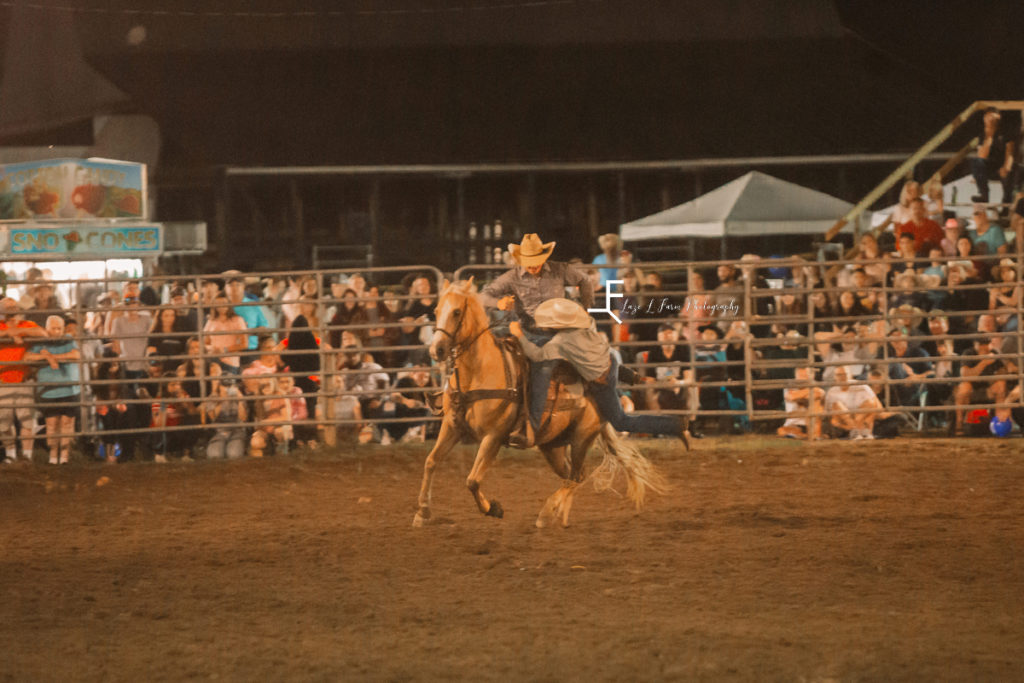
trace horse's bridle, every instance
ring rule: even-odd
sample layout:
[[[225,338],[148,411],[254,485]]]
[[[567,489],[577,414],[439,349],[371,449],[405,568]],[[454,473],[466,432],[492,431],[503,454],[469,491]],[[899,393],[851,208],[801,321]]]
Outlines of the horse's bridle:
[[[470,347],[486,332],[493,328],[494,324],[488,324],[469,341],[459,344],[456,337],[465,319],[468,308],[468,296],[464,296],[464,304],[460,310],[460,316],[454,331],[449,333],[446,329],[438,327],[434,329],[448,336],[451,340],[451,349],[449,350],[448,357],[454,360],[458,355]]]

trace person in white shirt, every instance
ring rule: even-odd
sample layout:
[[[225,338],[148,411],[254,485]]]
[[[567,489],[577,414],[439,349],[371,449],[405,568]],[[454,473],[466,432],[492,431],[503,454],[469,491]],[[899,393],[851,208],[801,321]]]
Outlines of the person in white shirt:
[[[843,435],[847,435],[852,439],[873,439],[874,422],[877,416],[875,412],[852,412],[856,410],[881,409],[882,405],[868,384],[847,384],[851,379],[850,369],[846,366],[837,366],[835,370],[835,380],[837,385],[829,389],[825,397],[825,405],[827,412],[834,413],[830,419],[831,425]]]

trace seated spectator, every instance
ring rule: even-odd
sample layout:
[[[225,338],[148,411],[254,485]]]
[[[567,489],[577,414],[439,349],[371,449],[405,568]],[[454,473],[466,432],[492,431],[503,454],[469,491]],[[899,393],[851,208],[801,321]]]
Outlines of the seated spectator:
[[[862,310],[867,314],[878,314],[880,311],[879,300],[879,292],[873,290],[870,278],[865,270],[861,268],[857,268],[851,272],[851,279],[856,298]]]
[[[959,351],[955,348],[953,340],[949,338],[949,320],[944,311],[933,309],[928,313],[928,334],[930,338],[923,342],[922,347],[933,360],[933,376],[938,379],[946,379],[951,381],[939,383],[929,383],[927,404],[931,406],[943,405],[952,395],[953,387],[952,381],[956,375],[955,361],[948,357],[959,356]]]
[[[169,301],[170,306],[174,311],[177,317],[175,327],[177,331],[188,332],[193,333],[198,332],[198,319],[197,310],[193,307],[189,307],[189,298],[187,289],[181,286],[171,287]]]
[[[894,290],[889,298],[888,307],[890,311],[904,307],[922,309],[929,308],[930,301],[926,293],[920,290],[916,276],[909,271],[896,275],[893,285]]]
[[[272,331],[271,335],[275,338],[279,336],[286,323],[281,306],[284,293],[287,287],[287,278],[278,275],[268,277],[263,280],[262,303],[262,310],[267,322],[268,329]]]
[[[961,235],[956,242],[957,258],[948,262],[948,268],[952,268],[955,266],[963,268],[967,276],[976,277],[982,262],[969,257],[975,255],[972,242],[969,236]]]
[[[191,459],[189,454],[198,437],[197,430],[171,430],[166,428],[199,423],[199,407],[187,393],[175,373],[169,371],[163,375],[156,399],[152,404],[151,441],[155,463],[168,463],[168,457],[186,459]]]
[[[1002,402],[1007,393],[1006,381],[987,379],[993,376],[1003,374],[1006,369],[1003,363],[996,355],[990,338],[984,337],[974,342],[973,347],[962,352],[958,373],[961,380],[954,390],[955,420],[952,426],[954,435],[963,435],[965,420],[968,410],[959,406],[996,402]]]
[[[976,254],[993,256],[999,254],[1007,254],[1009,249],[1005,234],[1000,226],[991,224],[987,210],[980,207],[973,212],[974,224],[974,230],[967,231],[973,245],[972,253]],[[996,264],[996,260],[989,259],[977,264],[981,278],[986,277],[992,266]]]
[[[647,409],[656,411],[671,410],[687,410],[690,404],[689,389],[693,385],[694,371],[689,367],[690,359],[690,350],[688,345],[679,343],[679,333],[671,323],[663,323],[658,330],[658,345],[648,351],[644,359],[645,365],[644,372],[649,380],[666,385],[646,390]]]
[[[877,416],[875,412],[854,412],[864,410],[882,410],[882,405],[875,394],[867,384],[851,384],[853,372],[845,366],[840,365],[835,368],[835,385],[826,392],[825,403],[826,410],[833,414],[829,422],[839,437],[857,440],[874,438],[873,431],[875,420]]]
[[[291,403],[289,399],[279,395],[278,381],[272,377],[265,377],[260,379],[259,396],[256,402],[255,427],[250,442],[250,456],[256,458],[263,457],[266,449],[272,445],[276,445],[276,453],[281,454],[286,453],[287,443],[293,439],[292,426],[288,423],[291,419],[290,410]]]
[[[960,222],[955,218],[950,218],[945,221],[943,230],[944,234],[943,240],[940,243],[940,247],[944,256],[950,257],[954,257],[958,255],[957,242],[963,236]]]
[[[948,272],[947,285],[943,290],[944,297],[942,307],[949,315],[949,321],[950,333],[954,335],[966,334],[974,330],[975,316],[971,311],[986,310],[988,305],[987,292],[982,289],[964,287],[980,284],[976,278],[967,276],[963,266],[957,265],[951,265]],[[969,342],[958,340],[958,352],[969,346]]]
[[[783,425],[778,428],[777,435],[790,438],[818,440],[822,438],[822,418],[814,415],[824,413],[824,403],[825,391],[820,387],[811,385],[812,377],[809,367],[804,366],[794,368],[794,381],[792,387],[784,389],[784,406],[787,414],[801,413],[786,419]]]
[[[891,385],[890,396],[900,406],[919,406],[921,397],[929,388],[923,381],[934,376],[934,371],[927,352],[915,342],[909,342],[906,333],[901,330],[894,330],[890,335],[889,378],[900,382]]]
[[[793,380],[795,376],[795,369],[804,365],[809,361],[807,346],[799,346],[802,336],[797,329],[780,330],[775,334],[776,344],[759,347],[758,355],[759,367],[755,375],[756,379],[776,382]],[[764,410],[779,410],[784,408],[784,390],[779,388],[753,390],[753,399],[758,408]]]
[[[929,252],[930,264],[926,267],[918,278],[922,286],[934,289],[940,287],[945,283],[947,271],[944,254],[941,248],[933,247]]]
[[[989,180],[998,180],[1003,186],[1003,201],[1008,202],[1013,193],[1016,177],[1017,142],[1020,137],[1020,116],[1008,116],[1006,122],[996,107],[987,107],[983,115],[982,131],[979,137],[981,141],[977,149],[976,155],[970,158],[970,168],[978,189],[978,194],[971,197],[974,202],[989,203]]]
[[[888,411],[876,412],[872,433],[874,439],[883,439],[894,438],[899,436],[900,414]],[[884,397],[885,375],[883,371],[877,368],[869,370],[867,380],[870,387],[878,400],[882,402]]]
[[[224,371],[236,375],[241,372],[239,352],[248,349],[247,328],[245,321],[230,304],[226,295],[220,294],[214,300],[213,316],[207,321],[203,331],[206,342],[206,352],[211,355]]]
[[[294,423],[309,420],[308,406],[302,390],[296,385],[293,377],[289,375],[282,375],[278,380],[278,391],[289,399],[290,405],[290,420]],[[315,425],[306,424],[293,424],[293,431],[297,445],[315,449],[317,446]]]
[[[343,293],[341,302],[334,316],[330,321],[330,343],[333,348],[341,348],[340,336],[343,329],[347,328],[358,337],[361,344],[365,344],[368,337],[369,330],[365,327],[350,328],[354,325],[362,326],[368,324],[368,316],[366,311],[357,299],[358,295],[353,289],[346,289]]]
[[[916,275],[918,266],[916,262],[917,252],[914,236],[910,233],[900,233],[897,242],[898,251],[892,255],[892,266],[890,272],[890,282],[894,280],[896,275],[902,273],[907,272]]]
[[[893,329],[907,335],[915,336],[924,333],[923,324],[925,313],[921,308],[907,304],[903,304],[890,311],[891,317],[891,322]]]
[[[996,323],[999,331],[1015,331],[1018,327],[1017,312],[1021,302],[1021,285],[1017,283],[1017,270],[1012,260],[1004,258],[998,265],[993,268],[992,277],[993,286],[989,288],[989,310],[996,312]]]
[[[340,372],[342,379],[342,391],[355,396],[360,404],[359,413],[362,419],[379,417],[382,406],[381,392],[390,383],[388,375],[382,371],[382,367],[379,364],[365,360],[363,349],[357,345],[342,348]],[[379,438],[370,425],[366,425],[361,429],[359,439],[362,444]],[[350,406],[342,405],[345,412],[354,412]]]
[[[919,197],[912,200],[910,205],[911,211],[911,220],[896,225],[895,232],[900,235],[911,234],[914,240],[914,252],[919,253],[926,251],[932,247],[938,247],[944,237],[942,229],[937,222],[928,218],[924,198]]]
[[[798,324],[795,328],[798,334],[805,336],[809,335],[813,336],[813,332],[823,330],[831,330],[832,326],[832,322],[826,320],[833,315],[834,308],[828,294],[822,288],[817,288],[808,295],[809,306],[814,319],[813,330],[808,330],[806,326]]]
[[[431,416],[431,411],[428,404],[429,395],[438,389],[432,381],[430,373],[425,369],[418,367],[399,379],[395,384],[391,399],[394,403],[394,417],[401,419]],[[386,427],[391,439],[407,442],[423,442],[427,435],[428,422],[397,422]]]
[[[851,290],[843,290],[839,295],[835,308],[832,312],[831,317],[845,319],[844,325],[847,321],[862,317],[868,313],[862,306],[856,295],[855,291]]]
[[[369,351],[382,356],[380,360],[384,360],[383,353],[376,350],[383,347],[392,346],[394,341],[397,337],[397,328],[386,326],[393,321],[391,312],[381,299],[378,286],[369,286],[365,293],[366,301],[363,307],[367,324],[380,326],[365,329],[365,344]]]
[[[242,372],[242,377],[244,393],[251,396],[259,393],[259,377],[276,374],[284,369],[277,351],[277,344],[272,336],[264,335],[260,340],[258,346],[259,356],[246,368]]]
[[[409,286],[408,294],[414,298],[407,300],[404,310],[404,316],[408,316],[419,322],[434,322],[434,311],[435,301],[431,282],[426,276],[420,275],[414,278]]]
[[[898,203],[893,213],[890,217],[891,222],[895,225],[899,225],[907,222],[913,218],[912,201],[921,197],[921,184],[913,180],[907,180],[902,187]]]
[[[70,457],[71,436],[75,430],[75,421],[81,410],[79,404],[81,398],[79,362],[81,358],[76,342],[65,334],[64,318],[52,314],[45,322],[45,328],[50,340],[37,342],[25,355],[26,362],[41,362],[45,364],[37,371],[39,409],[45,421],[49,458],[49,465],[66,464]]]
[[[943,185],[941,178],[936,174],[929,179],[923,186],[922,191],[926,212],[927,218],[941,224],[944,217],[944,208]]]
[[[246,437],[246,429],[243,424],[248,420],[247,406],[234,376],[222,374],[219,365],[212,365],[211,394],[201,407],[206,423],[216,427],[206,446],[206,457],[211,460],[230,459],[239,459],[245,455]]]
[[[714,325],[707,325],[701,329],[699,343],[694,346],[695,380],[698,385],[699,409],[713,411],[728,409],[724,384],[728,379],[726,344],[721,343],[723,333]],[[731,422],[731,418],[712,417],[718,424],[719,431],[727,431],[727,422]],[[703,429],[704,418],[697,417]]]
[[[866,376],[867,364],[877,357],[877,342],[864,340],[858,333],[858,328],[847,325],[836,325],[832,332],[820,332],[815,334],[815,343],[816,351],[825,365],[821,375],[821,380],[825,385],[830,385],[837,381],[836,374],[837,367],[845,367],[852,379],[860,379]],[[880,336],[875,325],[862,325],[859,329],[871,337]]]

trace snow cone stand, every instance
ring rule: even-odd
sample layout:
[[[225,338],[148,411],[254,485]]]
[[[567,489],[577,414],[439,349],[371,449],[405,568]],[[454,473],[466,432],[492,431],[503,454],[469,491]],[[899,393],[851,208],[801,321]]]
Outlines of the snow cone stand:
[[[55,159],[0,166],[0,255],[4,262],[3,269],[7,278],[21,280],[29,267],[39,267],[51,280],[98,279],[127,275],[138,277],[166,253],[200,253],[206,249],[205,223],[162,224],[149,221],[146,164],[92,158],[87,159]],[[166,236],[172,233],[179,248],[167,251]]]

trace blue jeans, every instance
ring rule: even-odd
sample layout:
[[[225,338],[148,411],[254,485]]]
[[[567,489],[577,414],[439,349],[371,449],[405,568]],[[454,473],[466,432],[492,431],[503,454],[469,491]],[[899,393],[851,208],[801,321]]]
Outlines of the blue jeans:
[[[1001,165],[992,163],[979,157],[970,158],[970,168],[978,188],[978,192],[983,202],[989,202],[989,179],[997,180],[1001,183],[1003,191],[1002,203],[1011,203],[1013,198],[1014,185],[1017,169],[1015,164],[1005,178],[1000,178],[998,173]]]
[[[644,415],[626,414],[623,410],[617,391],[617,381],[618,361],[613,355],[605,383],[593,382],[588,383],[588,391],[595,401],[600,413],[616,431],[623,431],[656,435],[679,436],[682,428],[682,421],[677,416],[659,415]]]

